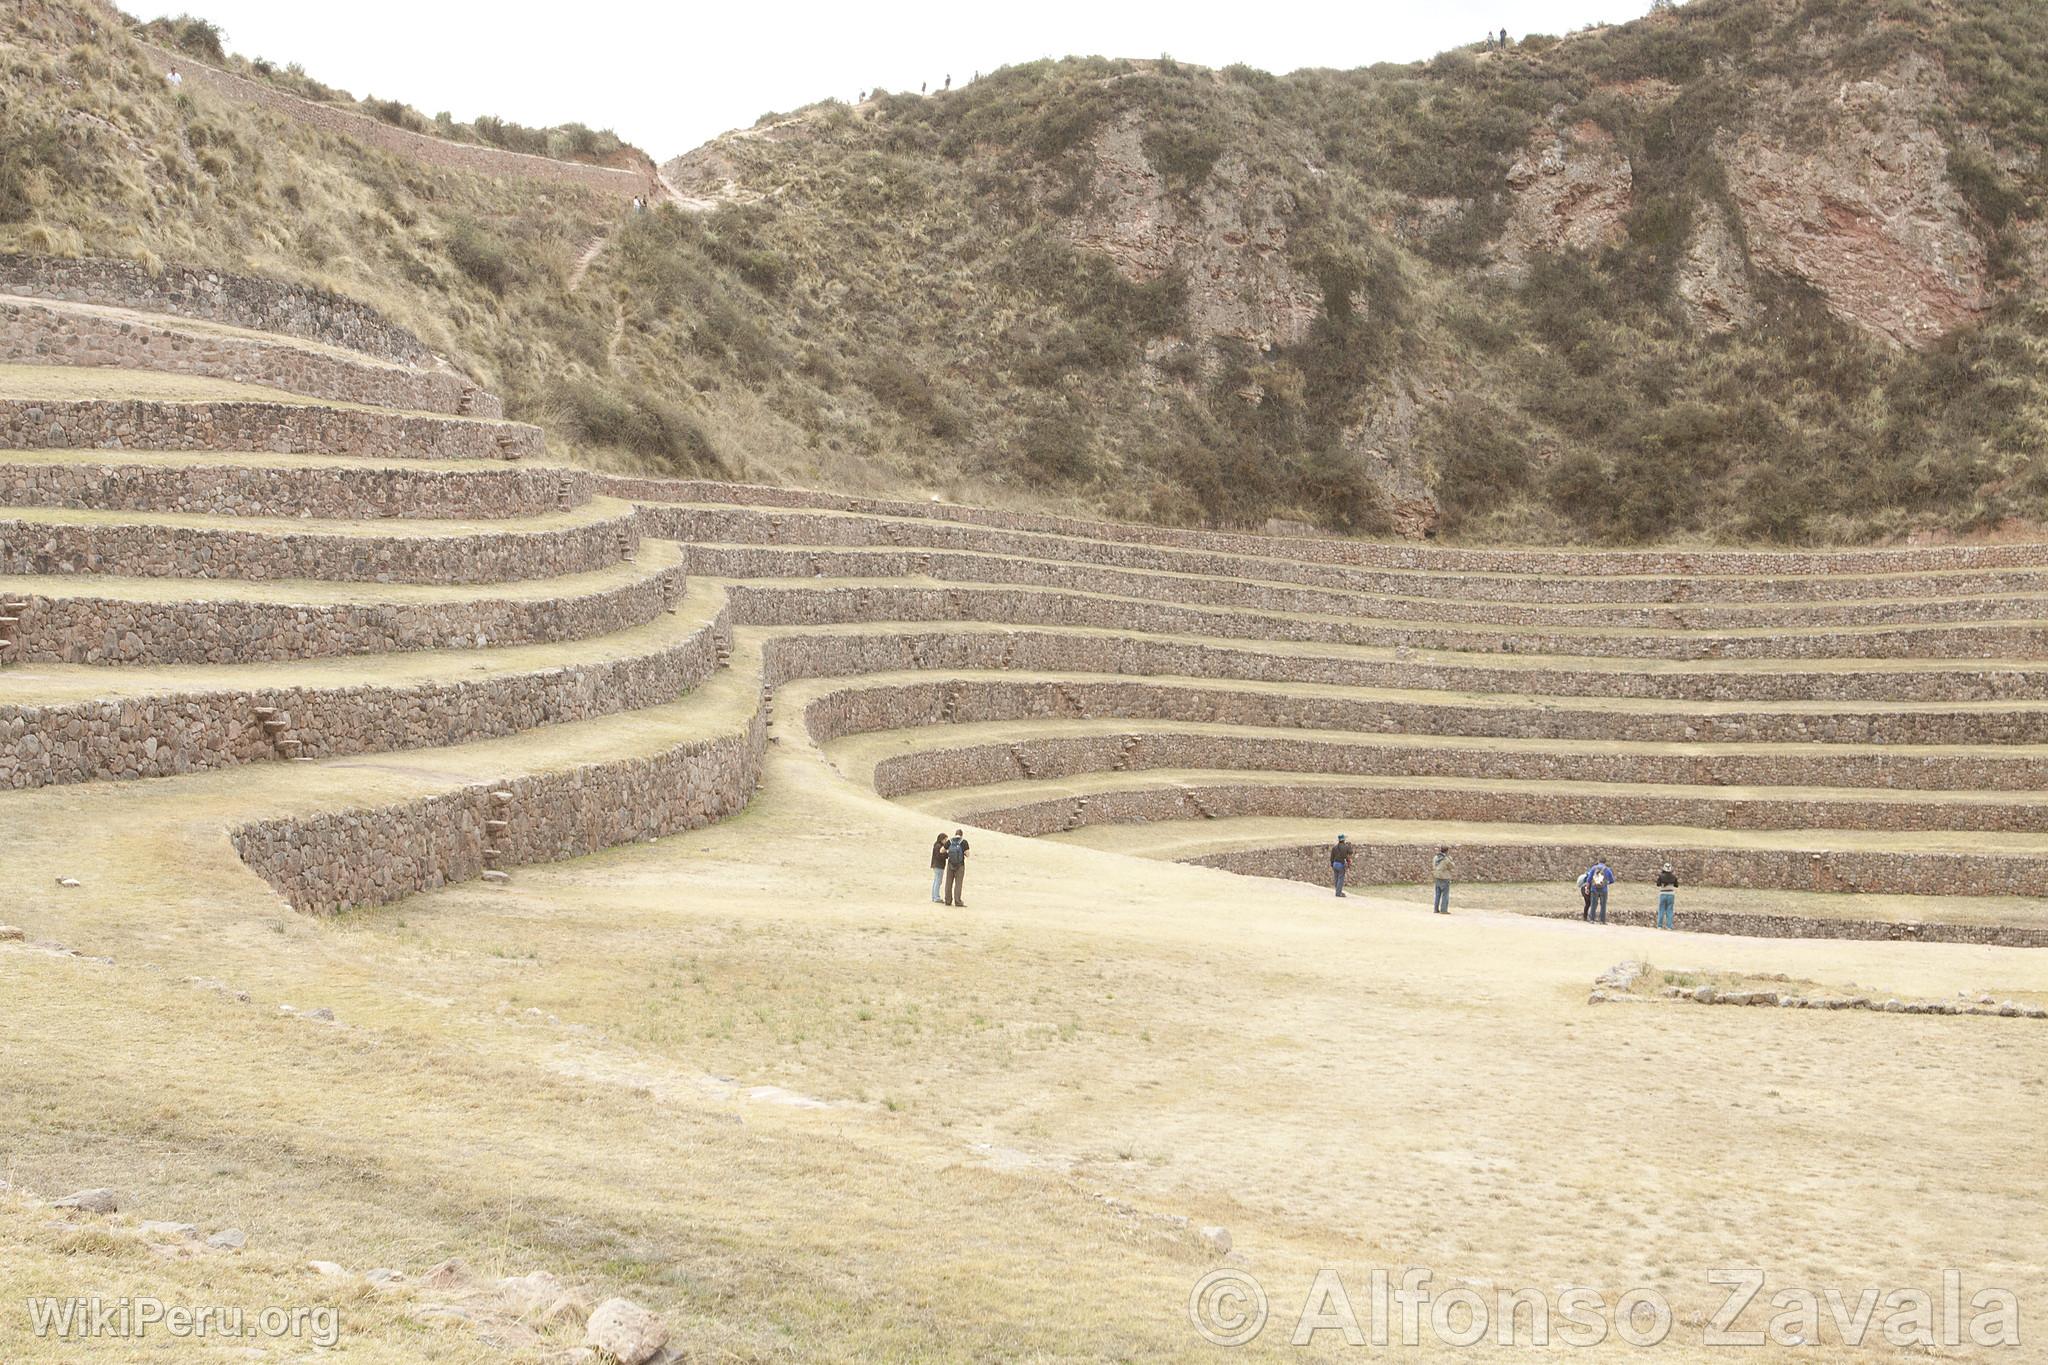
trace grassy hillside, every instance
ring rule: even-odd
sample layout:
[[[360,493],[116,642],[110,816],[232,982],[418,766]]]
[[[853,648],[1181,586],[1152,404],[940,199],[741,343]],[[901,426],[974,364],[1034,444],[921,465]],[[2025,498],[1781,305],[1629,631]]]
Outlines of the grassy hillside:
[[[169,92],[103,9],[35,0],[2,31],[0,247],[153,255],[318,280],[387,308],[598,462],[1069,507],[1182,524],[1256,524],[1273,515],[1351,532],[1575,540],[1861,540],[2039,522],[2048,498],[2048,314],[2033,263],[2048,127],[2048,14],[1988,0],[1703,0],[1629,26],[1451,52],[1419,65],[1285,75],[1089,58],[1007,68],[937,98],[885,95],[771,118],[669,164],[694,206],[632,217],[582,196],[426,172],[207,96]],[[1759,147],[1814,183],[1813,240],[1770,220],[1752,172]],[[1686,296],[1703,276],[1739,306],[1722,326]],[[1928,277],[1928,299],[1891,285],[1902,260]],[[1920,322],[1951,296],[1968,301],[1936,335]],[[574,260],[602,232],[608,241],[573,292]]]

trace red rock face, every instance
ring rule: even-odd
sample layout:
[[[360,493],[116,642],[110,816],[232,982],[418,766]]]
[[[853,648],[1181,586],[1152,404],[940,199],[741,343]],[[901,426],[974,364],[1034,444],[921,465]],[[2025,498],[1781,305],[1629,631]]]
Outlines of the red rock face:
[[[1754,263],[1810,282],[1836,314],[1905,346],[1922,347],[1981,316],[1990,304],[1985,245],[1970,228],[1968,207],[1946,177],[1947,145],[1929,121],[1942,98],[1938,74],[1924,59],[1910,58],[1877,80],[1844,83],[1817,111],[1820,138],[1816,144],[1796,145],[1782,131],[1803,121],[1792,117],[1757,117],[1741,135],[1723,137],[1720,151]],[[1782,85],[1764,90],[1760,101],[1784,114],[1797,102],[1795,93]]]

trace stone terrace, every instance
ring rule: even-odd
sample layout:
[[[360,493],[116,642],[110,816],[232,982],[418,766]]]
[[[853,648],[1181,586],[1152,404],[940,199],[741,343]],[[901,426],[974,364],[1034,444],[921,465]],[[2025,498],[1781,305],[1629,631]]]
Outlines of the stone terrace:
[[[1598,852],[1623,869],[1623,896],[1667,859],[1688,885],[1751,889],[1759,914],[1701,916],[1695,929],[2044,942],[2026,910],[1991,927],[1958,922],[1952,897],[2040,898],[2048,747],[2048,544],[1825,552],[1464,550],[1167,530],[790,490],[599,476],[549,461],[543,439],[412,339],[349,301],[231,277],[0,257],[0,789],[0,817],[57,820],[82,789],[123,822],[201,818],[293,906],[327,912],[691,827],[732,813],[753,796],[777,712],[841,772],[945,821],[1272,876],[1320,879],[1322,846],[1342,827],[1363,845],[1357,881],[1420,882],[1436,844],[1455,843],[1464,880],[1564,883]],[[1771,914],[1771,893],[1871,892],[1927,898],[1916,929],[1865,929],[1848,894],[1837,916]]]

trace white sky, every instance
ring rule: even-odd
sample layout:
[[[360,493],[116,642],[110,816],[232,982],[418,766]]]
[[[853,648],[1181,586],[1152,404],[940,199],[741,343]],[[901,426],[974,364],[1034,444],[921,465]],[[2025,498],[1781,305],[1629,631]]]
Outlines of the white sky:
[[[234,52],[303,65],[310,75],[356,94],[402,99],[431,116],[444,108],[465,121],[485,112],[533,126],[572,121],[610,128],[663,161],[770,111],[784,111],[831,96],[851,100],[863,89],[917,90],[919,83],[966,82],[972,73],[1048,56],[1172,57],[1211,67],[1240,62],[1275,72],[1421,59],[1504,26],[1515,36],[1635,19],[1648,9],[1648,0],[1430,0],[1419,3],[1161,3],[1156,0],[1012,0],[1008,3],[813,3],[803,0],[705,5],[656,4],[633,0],[352,0],[342,5],[293,0],[132,0],[123,7],[144,19],[188,11],[221,25]]]

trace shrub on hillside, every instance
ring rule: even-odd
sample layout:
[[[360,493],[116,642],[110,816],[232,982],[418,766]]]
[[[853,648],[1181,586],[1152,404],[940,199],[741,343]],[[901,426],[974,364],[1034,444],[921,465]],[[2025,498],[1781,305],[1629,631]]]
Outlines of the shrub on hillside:
[[[502,295],[518,280],[518,272],[510,254],[503,244],[473,220],[463,219],[453,224],[442,244],[450,259],[464,275],[498,295]]]
[[[140,31],[145,38],[162,46],[168,46],[215,64],[223,64],[227,61],[224,30],[218,25],[187,13],[182,13],[174,17],[156,19],[142,25]]]
[[[616,447],[632,452],[665,472],[684,474],[717,474],[723,471],[720,457],[703,427],[678,404],[643,388],[615,386],[599,380],[559,379],[549,394],[557,407],[563,411],[576,439],[595,445]]]
[[[926,375],[900,357],[884,356],[872,360],[860,376],[860,383],[883,404],[912,422],[928,434],[939,439],[955,439],[963,433],[966,424]]]

